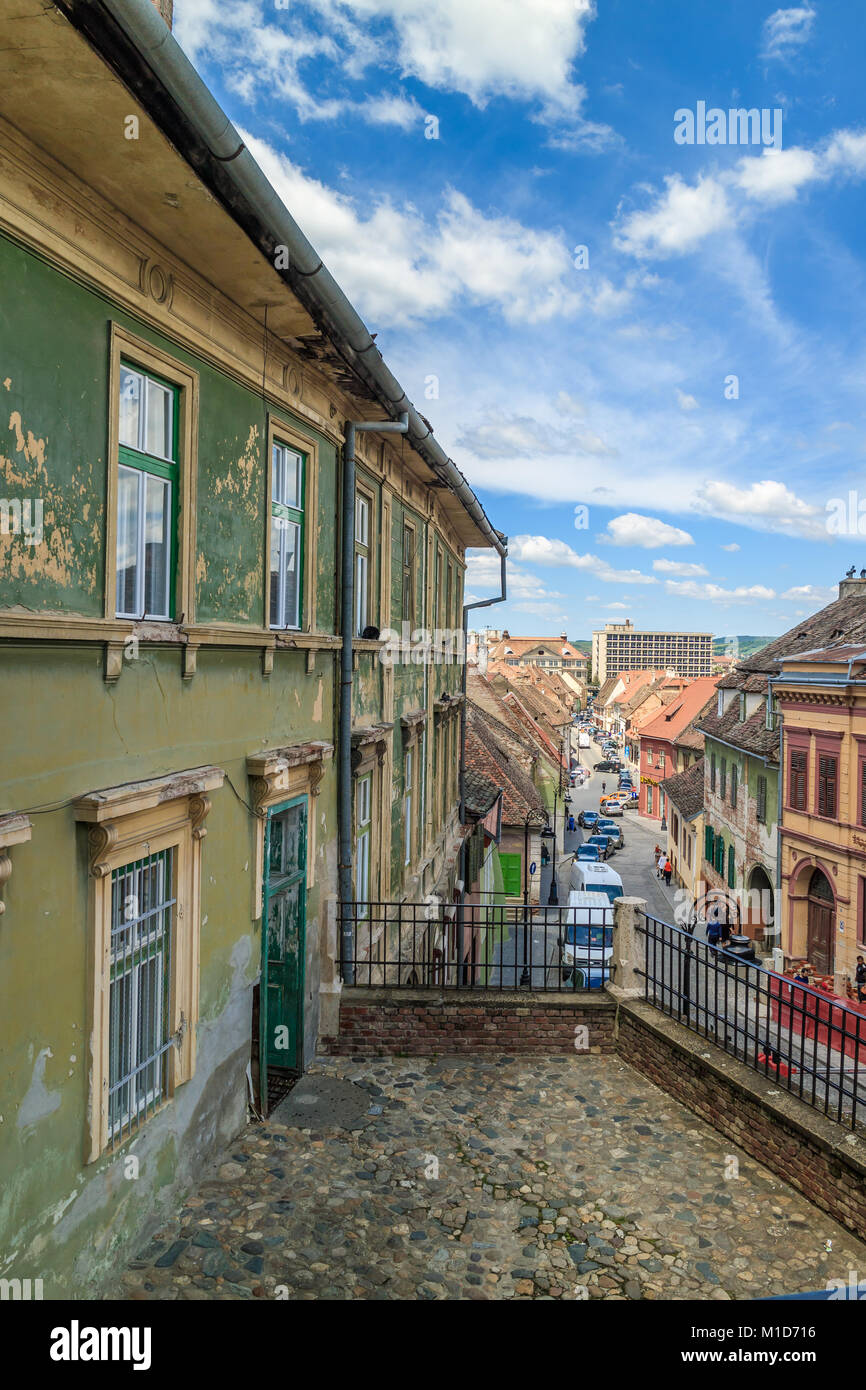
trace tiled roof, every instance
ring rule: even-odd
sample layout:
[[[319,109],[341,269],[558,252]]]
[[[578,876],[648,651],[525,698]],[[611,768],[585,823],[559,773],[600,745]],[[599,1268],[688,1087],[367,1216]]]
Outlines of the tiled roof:
[[[781,656],[820,651],[833,647],[866,646],[866,597],[853,595],[835,601],[807,618],[768,644],[759,652],[741,663],[739,670],[775,673],[779,670],[778,660]]]
[[[469,700],[467,708],[466,751],[466,776],[473,774],[503,791],[503,822],[508,825],[522,824],[529,811],[544,809],[543,799],[528,774],[498,740],[485,712]]]
[[[699,814],[703,808],[704,782],[704,759],[699,759],[688,768],[663,781],[662,787],[669,801],[682,813],[685,818],[690,819]]]
[[[779,755],[779,734],[777,729],[766,729],[766,707],[764,702],[744,722],[739,719],[739,700],[733,698],[722,716],[718,715],[714,706],[704,713],[698,725],[707,737],[715,737],[728,744],[776,763]],[[767,690],[767,676],[752,675],[742,681],[740,687],[754,693]]]
[[[469,813],[479,819],[483,818],[493,807],[500,793],[500,787],[487,776],[472,768],[467,768],[464,774],[464,790],[466,806]]]
[[[656,717],[641,727],[641,738],[654,738],[673,741],[702,711],[714,694],[718,679],[714,677],[701,677],[689,683],[667,707],[657,713]]]

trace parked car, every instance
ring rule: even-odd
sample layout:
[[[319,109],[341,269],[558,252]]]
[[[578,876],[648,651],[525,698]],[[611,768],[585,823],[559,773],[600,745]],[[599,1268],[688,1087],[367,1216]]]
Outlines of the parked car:
[[[593,828],[599,817],[597,812],[590,810],[581,810],[578,815],[577,820],[579,826],[583,828]]]
[[[627,798],[624,803],[624,809],[639,809],[639,794],[634,790]]]
[[[619,764],[615,762],[605,759],[594,764],[594,770],[598,772],[617,772],[619,769]]]
[[[624,799],[618,796],[614,795],[600,798],[600,812],[605,816],[610,817],[623,815]]]
[[[587,842],[580,845],[575,853],[575,859],[580,862],[583,861],[593,861],[598,862],[600,857],[598,845]]]
[[[594,834],[584,843],[597,847],[599,860],[606,860],[614,852],[613,837],[605,834]]]
[[[607,817],[600,817],[595,829],[596,833],[612,835],[615,839],[616,848],[620,849],[624,847],[624,837],[621,827],[615,824],[613,820]]]

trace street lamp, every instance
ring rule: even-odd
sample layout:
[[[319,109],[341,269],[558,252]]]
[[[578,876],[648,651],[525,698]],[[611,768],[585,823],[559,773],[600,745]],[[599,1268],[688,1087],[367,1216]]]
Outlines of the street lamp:
[[[529,987],[531,980],[528,957],[529,919],[529,891],[530,887],[528,862],[529,858],[529,836],[530,826],[535,824],[541,818],[546,819],[546,813],[538,809],[528,811],[524,821],[524,924],[523,967],[520,982],[521,987]]]

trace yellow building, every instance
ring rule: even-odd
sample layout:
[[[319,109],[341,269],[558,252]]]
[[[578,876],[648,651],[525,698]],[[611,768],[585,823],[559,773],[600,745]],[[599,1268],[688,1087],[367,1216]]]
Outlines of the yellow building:
[[[854,974],[857,954],[866,955],[866,669],[866,646],[850,644],[823,648],[780,659],[781,674],[772,681],[777,717],[781,721],[782,809],[780,824],[780,855],[782,944],[788,960],[808,960],[818,978],[843,997]]]

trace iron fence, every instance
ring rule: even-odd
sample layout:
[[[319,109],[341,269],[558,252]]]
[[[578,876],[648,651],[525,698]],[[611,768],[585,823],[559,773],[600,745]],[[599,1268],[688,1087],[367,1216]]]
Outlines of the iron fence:
[[[536,990],[601,989],[609,977],[613,943],[613,907],[606,903],[598,908],[541,907],[518,904],[466,903],[461,910],[457,904],[376,902],[350,904],[339,909],[342,978],[355,986],[437,988],[498,991],[524,988]]]
[[[784,1089],[832,1119],[856,1129],[866,1113],[866,1017],[821,992],[789,980],[694,937],[688,932],[647,915],[642,930],[646,938],[645,975],[647,1001],[749,1066],[780,1089]]]

